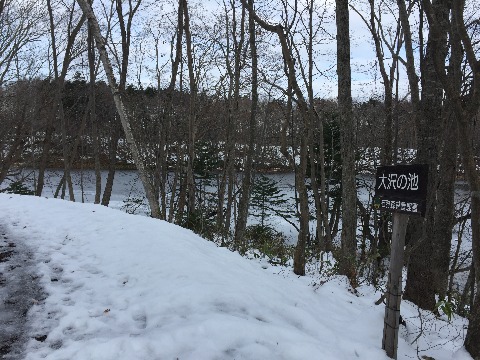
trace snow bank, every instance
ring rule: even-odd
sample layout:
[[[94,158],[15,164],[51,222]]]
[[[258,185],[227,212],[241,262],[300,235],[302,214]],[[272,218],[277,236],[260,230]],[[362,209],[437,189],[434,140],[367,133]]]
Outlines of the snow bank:
[[[27,345],[26,359],[181,359],[388,359],[381,347],[384,308],[373,303],[380,296],[370,288],[360,289],[360,297],[350,293],[340,277],[319,286],[312,286],[314,278],[297,278],[287,268],[263,266],[204,240],[191,232],[166,222],[129,214],[96,205],[71,203],[66,201],[25,196],[0,194],[0,219],[11,231],[28,238],[30,247],[35,250],[41,282],[48,296],[32,308],[29,315],[32,321],[32,338]],[[426,345],[431,346],[425,353],[437,359],[471,359],[461,347],[462,339],[446,340],[439,335],[452,329],[442,330],[428,334]],[[416,349],[407,342],[409,334],[400,337],[399,359],[417,358]],[[417,311],[406,305],[406,318]],[[48,335],[46,341],[39,342],[33,336]],[[464,321],[459,320],[458,326],[464,327]]]

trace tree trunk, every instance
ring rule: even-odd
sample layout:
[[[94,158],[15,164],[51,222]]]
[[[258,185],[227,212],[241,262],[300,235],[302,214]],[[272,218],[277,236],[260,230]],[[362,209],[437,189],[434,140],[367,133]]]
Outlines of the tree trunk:
[[[459,141],[459,147],[465,173],[471,192],[471,223],[472,243],[473,261],[475,276],[475,283],[477,291],[470,314],[469,324],[465,341],[465,347],[474,359],[480,359],[480,252],[480,175],[476,168],[476,163],[474,153],[474,140],[471,120],[477,114],[480,107],[480,62],[476,57],[472,41],[468,35],[463,17],[464,3],[459,1],[452,4],[452,21],[457,36],[461,39],[469,66],[473,73],[473,79],[467,101],[462,98],[444,75],[439,63],[436,70],[445,81],[447,95],[455,108]],[[474,290],[472,286],[472,296]]]
[[[465,347],[470,354],[475,359],[480,359],[480,289],[480,211],[480,183],[477,172],[476,190],[471,185],[472,193],[471,203],[472,217],[472,236],[473,260],[475,271],[475,282],[477,291],[474,300],[473,305],[470,310],[469,324],[465,341]],[[474,287],[472,287],[472,296],[473,292]]]
[[[92,128],[92,136],[94,156],[95,182],[95,193],[94,204],[100,204],[101,190],[101,180],[100,147],[100,140],[98,132],[98,127],[96,115],[96,100],[95,83],[96,79],[95,64],[95,45],[92,33],[91,25],[89,22],[88,27],[88,35],[87,39],[88,49],[89,79],[90,84],[89,85],[90,120]]]
[[[236,132],[239,109],[240,75],[243,60],[242,53],[244,45],[245,29],[245,7],[242,8],[240,27],[240,37],[238,40],[236,34],[237,30],[236,13],[234,3],[232,6],[232,34],[234,46],[234,59],[233,70],[229,57],[230,51],[229,29],[227,25],[226,33],[227,45],[226,64],[230,78],[229,85],[227,107],[227,121],[224,165],[219,186],[217,212],[217,228],[220,232],[222,237],[222,241],[225,241],[231,226],[230,220],[233,197],[233,179],[235,175],[235,156]],[[225,199],[225,194],[227,198],[226,210],[224,213]],[[228,11],[226,10],[225,16],[228,20]]]
[[[336,0],[337,51],[338,98],[338,103],[340,119],[340,124],[342,168],[342,232],[341,236],[342,246],[342,252],[340,262],[340,272],[348,277],[354,286],[356,282],[356,194],[355,171],[355,131],[352,110],[351,83],[350,52],[349,19],[349,11],[348,0]]]
[[[64,101],[60,100],[59,109],[59,116],[61,125],[62,135],[62,141],[64,164],[64,171],[63,178],[66,182],[68,186],[69,194],[70,201],[75,201],[73,190],[73,186],[71,176],[71,171],[70,150],[69,137],[67,133],[67,127],[64,110],[63,102]],[[64,197],[62,192],[62,194],[62,200]]]
[[[131,1],[128,2],[129,10],[126,15],[127,19],[126,21],[123,13],[122,2],[121,0],[112,0],[112,5],[115,1],[115,7],[118,18],[118,24],[120,29],[121,39],[121,46],[122,50],[121,55],[121,62],[119,65],[119,81],[118,86],[115,84],[119,96],[118,99],[121,99],[123,109],[126,117],[127,115],[122,97],[124,96],[126,85],[130,50],[131,32],[132,20],[141,3],[142,0],[136,0],[135,4]],[[116,153],[119,144],[113,144],[113,146],[110,150],[115,152],[115,156],[111,151],[109,155],[110,159],[109,170],[102,199],[102,205],[108,206],[110,201],[114,179],[116,171],[115,165],[116,161]],[[117,143],[120,136],[118,126],[114,125],[112,138],[117,136]],[[152,194],[152,201],[158,203],[158,199],[155,201],[156,196]],[[128,130],[132,133],[132,140],[133,138],[133,133],[131,129]],[[119,114],[120,119],[122,122],[122,115]],[[148,179],[148,174],[145,174],[147,181]],[[130,125],[131,120],[127,121]],[[137,150],[138,151],[138,144],[136,144]],[[101,59],[102,54],[99,51]],[[82,0],[83,4],[86,0]],[[97,48],[99,45],[97,40],[97,42]],[[128,134],[127,136],[127,144],[128,142]],[[151,186],[151,190],[153,190],[153,186]],[[104,55],[107,55],[106,50]],[[144,169],[148,172],[147,168]],[[79,3],[81,7],[83,6]],[[151,215],[154,217],[159,217]]]
[[[250,196],[253,183],[253,162],[255,154],[255,144],[256,122],[258,103],[258,74],[257,51],[255,35],[255,22],[251,13],[249,13],[249,39],[252,65],[251,102],[251,108],[249,124],[249,131],[248,146],[242,181],[242,185],[241,196],[239,202],[238,218],[237,219],[234,238],[234,247],[242,252],[245,251],[245,233],[248,215]],[[248,1],[249,6],[253,8],[253,0]]]
[[[227,199],[227,203],[225,211],[225,232],[228,233],[231,227],[233,209],[235,209],[236,199],[236,194],[235,190],[236,182],[236,172],[233,163],[229,170],[228,176]],[[235,221],[235,214],[234,219]]]
[[[300,223],[298,239],[294,254],[294,273],[298,275],[305,275],[305,267],[306,263],[305,254],[306,243],[309,238],[309,218],[310,218],[308,202],[308,195],[305,180],[307,172],[307,150],[308,146],[307,141],[309,125],[305,122],[301,128],[301,132],[302,134],[300,146],[300,155],[299,153],[300,163],[298,167],[295,178],[300,208],[300,220],[299,218]]]
[[[173,98],[178,71],[182,56],[182,43],[184,24],[184,12],[183,7],[184,1],[178,1],[175,52],[175,56],[173,56],[174,45],[173,44],[173,38],[171,43],[172,52],[171,56],[172,60],[172,65],[170,83],[166,91],[166,99],[163,103],[163,111],[160,117],[158,126],[160,133],[157,135],[159,140],[155,174],[155,190],[160,192],[161,218],[172,222],[174,218],[175,208],[175,196],[180,168],[180,163],[183,157],[179,155],[177,147],[177,164],[174,170],[174,175],[171,184],[171,195],[169,203],[167,205],[167,187],[169,167],[168,160],[168,156],[170,152],[169,143],[169,135],[172,127],[173,103]],[[160,71],[158,62],[160,56],[157,44],[156,46],[157,65],[157,88],[160,93]],[[167,216],[167,207],[169,207],[169,211]]]
[[[332,251],[332,244],[331,233],[328,218],[328,210],[326,193],[327,189],[325,169],[324,128],[323,123],[323,119],[318,116],[315,107],[315,102],[313,88],[313,69],[314,65],[313,52],[313,40],[314,36],[313,21],[313,13],[314,1],[312,0],[308,3],[309,16],[308,27],[308,78],[305,82],[307,88],[309,104],[309,120],[310,126],[308,126],[308,144],[310,156],[310,183],[314,197],[316,214],[316,233],[319,250]],[[315,159],[316,155],[314,137],[314,130],[318,131],[317,132],[318,143],[316,144],[318,148],[318,160]],[[317,176],[320,178],[318,182]]]
[[[446,108],[445,124],[443,127],[443,133],[442,150],[440,155],[439,170],[440,176],[437,194],[437,206],[435,214],[434,247],[433,259],[435,260],[434,273],[435,288],[440,299],[446,298],[448,287],[448,274],[450,262],[450,251],[452,239],[452,231],[454,224],[454,212],[455,208],[454,197],[454,192],[458,151],[458,141],[456,127],[457,127],[454,110],[451,105],[447,103]],[[458,32],[450,25],[451,48],[448,75],[452,85],[458,94],[461,92],[461,70],[463,56],[461,42]]]
[[[109,156],[108,171],[105,185],[101,202],[101,205],[108,207],[111,197],[116,169],[117,156],[118,144],[120,136],[121,131],[117,125],[116,119],[112,119],[113,121],[111,124],[111,133],[109,145]]]
[[[196,121],[197,113],[196,109],[197,87],[195,75],[194,71],[192,39],[190,28],[190,20],[187,1],[183,0],[184,24],[187,52],[187,65],[189,74],[190,96],[189,103],[188,126],[187,157],[187,226],[190,226],[191,217],[195,212],[195,195],[196,189],[194,173],[195,147],[197,126]]]
[[[443,105],[443,87],[435,71],[435,61],[445,62],[446,53],[447,27],[438,34],[429,33],[425,58],[422,63],[422,95],[417,116],[417,142],[418,146],[416,162],[429,165],[427,197],[427,208],[425,220],[417,218],[412,219],[412,229],[416,229],[412,235],[413,250],[408,263],[408,270],[404,298],[413,302],[424,309],[433,310],[436,303],[435,299],[434,266],[424,259],[431,257],[434,249],[435,213],[437,202],[437,191],[439,179],[437,171],[439,151],[438,143],[439,143],[442,125]],[[435,15],[443,18],[448,17],[448,6],[447,1],[436,1]]]
[[[298,275],[305,275],[305,247],[309,234],[309,229],[308,225],[309,217],[308,198],[305,183],[307,164],[307,153],[308,145],[307,141],[309,122],[310,117],[307,103],[300,87],[297,81],[296,74],[295,61],[292,55],[292,45],[288,33],[290,29],[279,24],[272,25],[259,18],[251,5],[247,4],[245,0],[241,0],[244,7],[249,11],[249,15],[253,17],[256,23],[260,25],[263,29],[277,35],[282,50],[284,69],[288,79],[288,89],[287,94],[289,97],[288,103],[291,108],[292,94],[295,94],[298,107],[302,122],[300,126],[301,141],[300,146],[299,163],[298,167],[292,157],[289,155],[286,149],[285,143],[282,143],[281,151],[287,158],[294,169],[296,174],[296,186],[300,208],[300,229],[294,257],[294,272]]]
[[[84,14],[75,26],[71,23],[69,25],[64,58],[60,73],[58,66],[58,57],[56,43],[54,16],[50,0],[47,0],[47,6],[49,15],[50,35],[52,54],[55,85],[55,97],[52,116],[48,117],[47,121],[42,158],[39,167],[39,172],[36,195],[41,196],[44,184],[44,174],[47,167],[49,154],[52,144],[52,138],[54,131],[54,121],[58,112],[61,124],[62,132],[62,141],[64,161],[64,178],[68,180],[70,200],[74,201],[73,191],[73,187],[70,176],[68,146],[66,136],[65,120],[62,101],[64,89],[65,78],[72,59],[72,52],[75,40],[86,18]],[[72,16],[75,7],[73,5],[70,11]],[[70,20],[73,20],[71,15]]]
[[[8,148],[8,150],[5,155],[1,160],[0,169],[0,184],[4,181],[8,174],[11,166],[17,161],[21,154],[23,147],[27,140],[25,135],[26,117],[26,105],[23,105],[21,112],[17,114],[15,123],[17,123],[14,136],[13,141]]]
[[[45,135],[43,141],[43,145],[41,158],[39,164],[37,183],[35,194],[37,196],[41,196],[42,194],[45,181],[45,172],[47,168],[50,155],[50,151],[53,145],[52,140],[52,136],[55,130],[54,119],[54,114],[47,116],[47,120],[45,130]]]
[[[148,178],[147,169],[142,158],[137,144],[134,139],[129,119],[125,110],[122,98],[118,89],[111,64],[106,50],[105,41],[101,34],[99,25],[91,7],[86,0],[77,0],[85,15],[92,26],[92,30],[108,81],[111,90],[114,97],[115,104],[119,115],[132,156],[145,190],[147,199],[150,206],[151,216],[155,218],[160,218],[160,210],[158,198],[155,198],[155,193],[152,185]]]
[[[394,76],[398,63],[398,55],[402,46],[400,31],[401,30],[400,23],[398,23],[394,41],[398,43],[394,52],[394,44],[386,45],[390,50],[393,59],[390,68],[389,73],[387,73],[381,35],[383,31],[379,16],[376,13],[375,4],[375,0],[369,0],[370,6],[370,18],[368,22],[357,10],[357,13],[363,20],[369,29],[375,44],[375,50],[384,88],[384,111],[385,115],[384,122],[384,139],[383,146],[381,150],[381,161],[382,165],[389,165],[396,162],[398,152],[397,130],[393,146],[393,150],[394,156],[392,160],[392,149],[393,135],[392,131],[393,113],[393,90]],[[377,259],[379,264],[389,252],[389,244],[388,223],[389,215],[381,214],[378,224],[378,243],[375,244],[375,252],[380,255]],[[398,75],[397,78],[397,90],[396,97],[398,101]],[[395,129],[398,130],[398,115]]]

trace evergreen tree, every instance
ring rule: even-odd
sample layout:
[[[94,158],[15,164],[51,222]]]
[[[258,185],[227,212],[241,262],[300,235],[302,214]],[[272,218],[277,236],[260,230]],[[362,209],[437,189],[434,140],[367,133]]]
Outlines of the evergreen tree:
[[[341,183],[342,159],[341,160],[340,130],[339,125],[336,119],[338,114],[332,113],[328,113],[324,112],[324,117],[328,120],[324,122],[324,134],[323,138],[324,148],[326,183],[332,185],[337,185]],[[313,151],[314,161],[318,164],[319,145],[315,145]],[[310,157],[313,154],[308,153],[309,159],[307,167],[307,178],[310,178],[311,170],[310,161]],[[316,174],[315,172],[315,178],[320,186],[320,173],[318,165]]]
[[[257,210],[252,213],[252,215],[260,219],[261,227],[268,227],[266,224],[266,218],[271,214],[281,217],[285,219],[289,219],[293,216],[294,212],[288,208],[288,202],[285,198],[285,194],[282,193],[278,187],[278,182],[263,175],[261,175],[255,179],[250,202],[250,206],[252,210]]]
[[[195,175],[195,210],[190,212],[181,224],[206,238],[212,238],[214,232],[214,225],[216,214],[217,193],[213,189],[216,173],[221,163],[219,155],[218,149],[211,141],[197,141],[195,145],[195,157],[193,165],[193,171]]]
[[[34,191],[30,189],[20,181],[16,181],[9,184],[9,185],[6,189],[0,190],[0,193],[3,192],[10,194],[30,195],[34,195]]]
[[[196,182],[196,186],[197,200],[199,209],[208,204],[212,204],[216,201],[215,197],[216,193],[215,191],[207,191],[208,187],[212,186],[217,171],[221,163],[217,147],[209,141],[200,141],[196,143],[195,150],[195,154],[196,154],[193,166]]]

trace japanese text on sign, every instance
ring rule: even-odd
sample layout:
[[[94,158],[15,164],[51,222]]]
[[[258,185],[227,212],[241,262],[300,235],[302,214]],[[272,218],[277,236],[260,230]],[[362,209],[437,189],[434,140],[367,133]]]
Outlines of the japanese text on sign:
[[[418,185],[419,181],[419,176],[415,173],[402,174],[392,173],[387,174],[383,173],[379,178],[381,181],[377,189],[378,190],[382,189],[391,190],[397,190],[395,189],[404,190],[410,190],[415,191],[419,189]]]
[[[399,201],[383,199],[381,201],[381,208],[384,209],[398,210],[404,212],[410,212],[415,213],[419,212],[418,203],[412,202]]]

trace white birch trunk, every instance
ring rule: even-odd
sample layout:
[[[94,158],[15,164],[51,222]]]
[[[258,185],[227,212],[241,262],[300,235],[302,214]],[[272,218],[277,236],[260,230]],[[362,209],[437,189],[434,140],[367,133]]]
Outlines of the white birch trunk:
[[[98,22],[91,6],[84,0],[76,0],[91,25],[92,31],[108,81],[109,86],[112,92],[117,111],[119,115],[129,148],[132,154],[133,159],[139,173],[140,178],[144,187],[146,195],[151,211],[151,216],[155,218],[160,218],[160,211],[159,202],[155,195],[152,183],[149,180],[146,168],[138,147],[135,141],[131,127],[118,87],[108,55],[106,50],[105,41],[101,34],[100,28]]]

